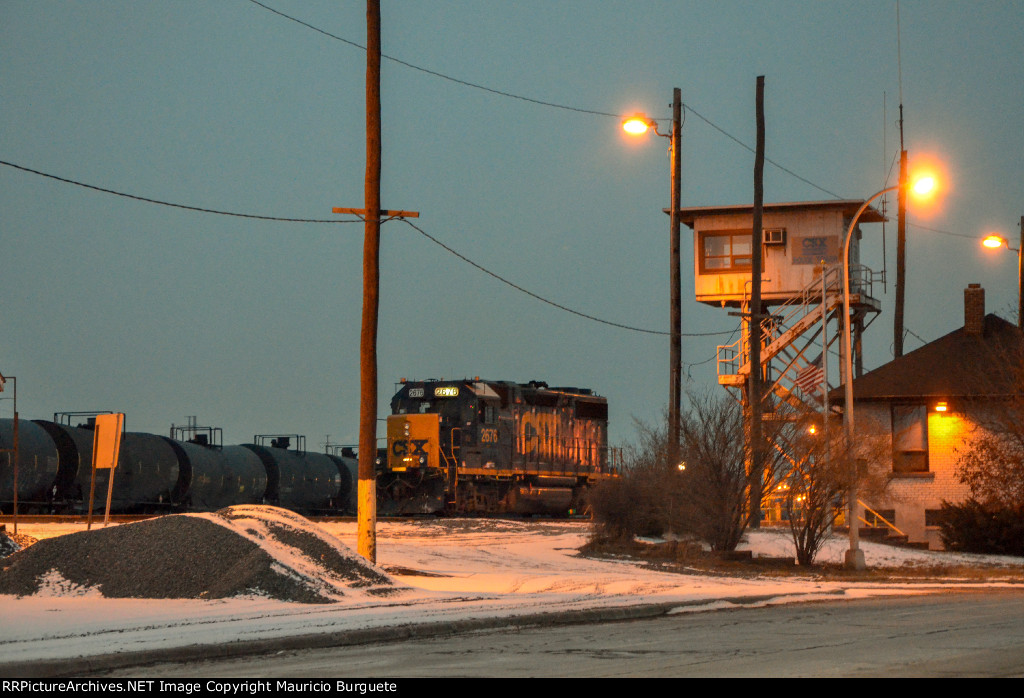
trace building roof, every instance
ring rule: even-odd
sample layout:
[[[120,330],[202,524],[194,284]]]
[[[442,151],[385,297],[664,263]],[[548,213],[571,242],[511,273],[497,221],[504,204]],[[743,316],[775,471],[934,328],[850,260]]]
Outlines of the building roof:
[[[961,328],[873,370],[853,381],[854,401],[893,401],[905,399],[1005,397],[1018,394],[1022,391],[1024,372],[1024,336],[1020,328],[993,314],[984,316],[983,333],[971,334]],[[842,387],[832,391],[829,396],[841,401],[843,396]]]
[[[766,203],[762,207],[763,212],[781,212],[807,210],[840,210],[845,216],[853,216],[864,203],[864,200],[830,200],[828,201]],[[692,228],[697,218],[718,215],[753,213],[753,205],[745,205],[697,207],[680,208],[680,222]],[[866,223],[882,222],[889,220],[876,209],[869,206],[861,215],[858,223]],[[666,213],[670,212],[665,208]]]

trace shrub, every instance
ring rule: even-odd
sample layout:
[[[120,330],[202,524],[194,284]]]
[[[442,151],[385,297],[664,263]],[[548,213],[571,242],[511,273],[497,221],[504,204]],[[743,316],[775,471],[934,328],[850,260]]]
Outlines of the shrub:
[[[638,424],[639,443],[630,449],[624,474],[619,480],[598,489],[591,500],[598,536],[624,538],[639,535],[658,535],[670,532],[678,536],[699,538],[716,550],[734,550],[750,521],[750,495],[752,488],[760,490],[773,481],[775,462],[769,462],[762,482],[755,483],[747,470],[742,407],[737,401],[725,394],[689,394],[689,406],[680,418],[680,443],[671,449],[667,436],[667,422],[660,429]]]
[[[965,552],[1024,556],[1024,507],[1001,507],[983,504],[973,498],[959,504],[942,503],[940,518],[940,535],[947,550]]]
[[[685,532],[680,516],[682,489],[675,467],[669,465],[666,430],[653,429],[637,422],[639,443],[626,449],[625,466],[620,478],[603,482],[589,495],[595,528],[595,537],[609,539],[630,539],[636,536],[659,536],[671,532],[681,534]]]
[[[627,540],[637,536],[658,536],[666,531],[666,522],[662,514],[652,482],[650,468],[633,468],[624,472],[620,478],[600,483],[590,495],[590,503],[596,530],[596,537],[615,540]]]

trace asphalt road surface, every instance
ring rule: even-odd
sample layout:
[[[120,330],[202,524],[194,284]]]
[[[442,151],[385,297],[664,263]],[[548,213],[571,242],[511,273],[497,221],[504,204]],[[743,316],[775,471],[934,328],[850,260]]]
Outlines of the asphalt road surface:
[[[651,620],[479,632],[410,641],[293,652],[239,659],[161,665],[122,670],[108,675],[147,678],[335,678],[358,677],[384,679],[420,677],[821,677],[852,676],[857,677],[1024,676],[1024,589],[838,602],[805,603],[765,608],[681,614]]]

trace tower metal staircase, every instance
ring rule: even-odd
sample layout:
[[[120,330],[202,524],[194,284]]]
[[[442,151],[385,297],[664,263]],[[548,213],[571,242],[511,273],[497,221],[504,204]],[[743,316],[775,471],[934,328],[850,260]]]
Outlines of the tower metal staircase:
[[[820,381],[804,380],[812,374],[815,363],[826,362],[828,354],[839,337],[843,319],[843,282],[841,265],[823,266],[814,281],[783,304],[773,307],[770,316],[762,320],[762,337],[761,358],[764,380],[762,417],[766,421],[796,421],[824,412],[824,399],[830,387],[827,371],[822,371]],[[749,320],[745,320],[742,335],[735,343],[717,347],[717,379],[742,403],[745,399],[745,388],[751,372],[750,351],[751,332]],[[851,269],[850,321],[855,333],[854,353],[858,351],[859,335],[880,311],[880,303],[871,294],[876,275],[867,267],[854,265]],[[773,438],[773,447],[785,453],[794,465],[796,461],[785,445]],[[822,332],[829,327],[832,322],[836,331],[826,332],[828,341],[822,342]],[[749,298],[743,304],[744,317],[749,317]]]

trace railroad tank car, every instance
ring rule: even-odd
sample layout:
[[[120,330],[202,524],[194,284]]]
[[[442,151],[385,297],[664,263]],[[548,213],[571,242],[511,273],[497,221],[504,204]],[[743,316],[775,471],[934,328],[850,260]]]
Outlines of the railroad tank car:
[[[164,437],[140,432],[124,432],[120,447],[114,482],[111,507],[113,511],[128,513],[168,510],[173,506],[174,500],[181,487],[180,461]],[[110,474],[108,469],[96,470],[96,482],[94,498],[94,507],[98,512],[104,509]],[[79,473],[84,491],[88,491],[90,475],[88,470]]]
[[[223,447],[205,438],[176,439],[140,432],[123,433],[111,502],[112,513],[153,513],[191,511],[212,511],[235,504],[271,503],[305,513],[354,514],[353,481],[357,466],[354,458],[249,444]],[[19,511],[38,513],[79,513],[87,511],[92,475],[93,432],[88,425],[73,426],[44,420],[19,420],[19,445],[18,491]],[[12,511],[14,495],[13,440],[13,419],[0,420],[0,511]],[[96,470],[93,511],[104,511],[109,480],[109,470]]]
[[[455,381],[433,380],[403,382],[391,402],[392,415],[387,419],[387,452],[378,465],[378,512],[383,513],[467,513],[568,514],[584,509],[587,489],[596,482],[616,476],[607,448],[608,400],[585,388],[549,388],[546,383],[535,381],[525,384],[464,379]]]
[[[292,450],[287,442],[279,442],[281,446],[267,446],[254,443],[241,445],[257,457],[264,467],[267,475],[267,486],[263,501],[285,508],[309,512],[337,512],[347,500],[351,483],[348,470],[340,458],[326,454],[305,451],[300,448]]]
[[[184,511],[211,511],[237,504],[261,503],[266,488],[267,477],[260,461],[246,449],[236,446],[222,447],[194,441],[182,441],[160,436],[174,451],[179,462],[180,478],[171,499],[176,510]]]
[[[72,426],[44,420],[19,420],[19,503],[24,502],[26,508],[35,511],[67,513],[87,510],[91,481],[92,448],[93,434],[90,428]],[[123,435],[112,497],[112,510],[119,512],[151,511],[156,506],[169,507],[179,478],[178,460],[161,437],[145,433],[127,432]],[[105,509],[109,477],[108,470],[97,470],[94,494],[94,510]],[[5,503],[11,502],[13,492],[6,475],[0,485],[0,495]],[[13,420],[0,420],[0,434],[9,435],[13,430]],[[5,454],[7,467],[14,471],[11,462],[12,454]]]
[[[72,468],[70,463],[62,461],[53,439],[46,429],[31,420],[18,420],[18,441],[19,459],[17,491],[19,502],[23,502],[28,508],[37,509],[48,506],[54,497],[54,488],[61,483],[73,482],[77,472],[77,460]],[[14,419],[0,420],[0,488],[0,495],[4,503],[13,502],[15,486],[14,479]],[[65,484],[61,489],[67,489]]]
[[[46,420],[33,420],[33,422],[45,430],[50,437],[58,453],[58,476],[47,495],[46,503],[53,512],[67,513],[84,509],[88,502],[90,482],[89,477],[92,465],[92,433],[84,429],[69,426]],[[24,463],[26,457],[35,456],[21,449],[20,463]],[[102,492],[105,496],[107,480],[104,475]]]

